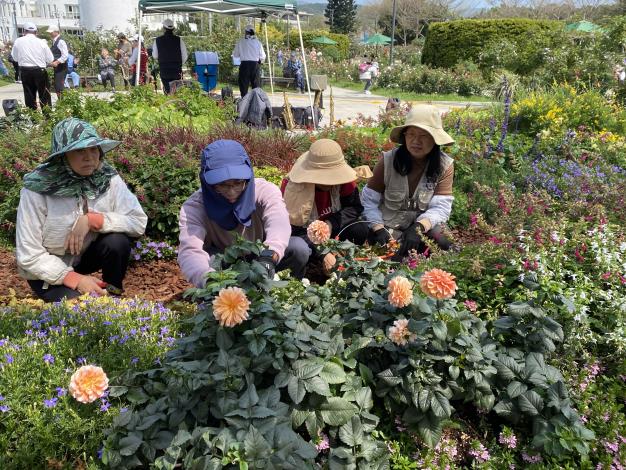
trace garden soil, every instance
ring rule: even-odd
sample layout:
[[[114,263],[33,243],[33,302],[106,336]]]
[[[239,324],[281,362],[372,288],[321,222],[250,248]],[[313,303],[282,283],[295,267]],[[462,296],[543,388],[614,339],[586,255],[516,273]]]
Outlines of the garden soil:
[[[193,286],[185,281],[175,260],[156,260],[140,263],[131,263],[126,277],[124,281],[125,297],[139,297],[143,299],[164,302],[168,302],[180,298],[185,290]],[[14,252],[0,247],[0,298],[11,295],[11,288],[18,299],[32,296],[32,292],[26,281],[18,276]],[[94,276],[100,277],[98,273]]]

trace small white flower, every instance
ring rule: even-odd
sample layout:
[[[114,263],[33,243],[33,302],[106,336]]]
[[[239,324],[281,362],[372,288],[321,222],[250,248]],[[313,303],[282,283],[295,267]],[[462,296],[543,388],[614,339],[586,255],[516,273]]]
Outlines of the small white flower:
[[[310,280],[307,278],[303,278],[301,281],[304,287],[309,287],[310,285]]]

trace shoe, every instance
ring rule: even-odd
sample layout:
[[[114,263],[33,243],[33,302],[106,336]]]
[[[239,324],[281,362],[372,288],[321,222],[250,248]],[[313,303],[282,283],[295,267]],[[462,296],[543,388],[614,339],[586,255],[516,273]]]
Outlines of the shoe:
[[[20,80],[16,80],[15,82],[16,84],[20,84],[23,82]]]
[[[367,95],[371,95],[371,92],[369,90],[365,90],[364,93]]]

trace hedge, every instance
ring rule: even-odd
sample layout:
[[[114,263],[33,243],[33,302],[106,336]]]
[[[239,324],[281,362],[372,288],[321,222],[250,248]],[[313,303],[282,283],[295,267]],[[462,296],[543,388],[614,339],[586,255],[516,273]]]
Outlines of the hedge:
[[[539,52],[553,44],[555,35],[563,29],[563,24],[557,21],[521,19],[507,19],[477,20],[470,19],[446,22],[435,23],[430,26],[426,39],[422,56],[422,63],[438,67],[451,67],[462,61],[478,62],[481,51],[489,44],[507,41],[518,46],[523,56]]]

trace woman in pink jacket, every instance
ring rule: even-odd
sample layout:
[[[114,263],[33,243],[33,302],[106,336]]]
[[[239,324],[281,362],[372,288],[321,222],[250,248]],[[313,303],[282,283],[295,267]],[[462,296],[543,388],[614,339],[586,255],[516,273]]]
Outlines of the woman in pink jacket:
[[[257,260],[266,267],[269,277],[273,277],[275,270],[291,269],[292,275],[299,278],[303,277],[305,265],[312,251],[301,237],[292,237],[288,213],[278,187],[262,178],[255,178],[250,159],[242,145],[234,140],[218,140],[207,146],[202,152],[200,175],[201,189],[190,196],[181,208],[179,220],[180,233],[178,261],[185,278],[199,288],[205,285],[207,273],[214,270],[211,266],[211,255],[221,252],[233,242],[233,232],[251,241],[262,240],[266,247]]]

